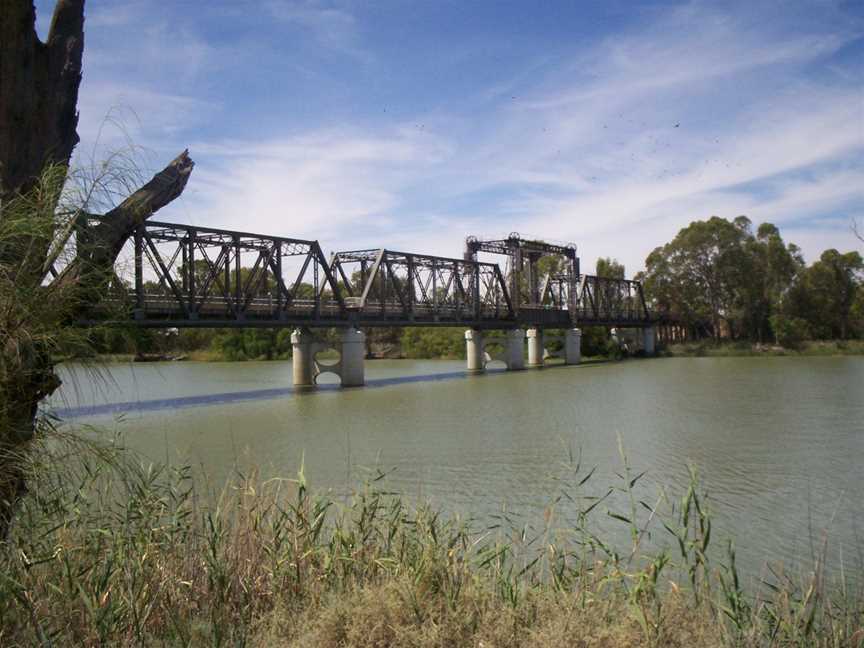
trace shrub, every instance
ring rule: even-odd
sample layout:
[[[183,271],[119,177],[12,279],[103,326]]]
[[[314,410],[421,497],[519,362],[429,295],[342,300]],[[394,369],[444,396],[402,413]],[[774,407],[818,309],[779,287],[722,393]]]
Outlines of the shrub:
[[[796,317],[788,317],[782,314],[775,314],[770,317],[770,323],[775,335],[777,342],[782,346],[790,348],[798,348],[806,340],[810,338],[810,331],[808,323],[803,319]]]

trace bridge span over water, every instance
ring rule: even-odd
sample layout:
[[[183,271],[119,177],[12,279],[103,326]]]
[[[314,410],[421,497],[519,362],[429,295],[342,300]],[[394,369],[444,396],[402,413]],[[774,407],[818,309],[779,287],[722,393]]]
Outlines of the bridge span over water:
[[[113,321],[149,328],[198,327],[293,327],[295,385],[313,384],[318,374],[330,370],[341,375],[343,385],[362,384],[365,340],[361,327],[424,326],[465,327],[469,371],[481,372],[489,360],[500,359],[511,369],[543,365],[551,330],[564,330],[563,356],[567,363],[579,362],[580,326],[641,329],[644,351],[653,353],[658,317],[648,309],[639,281],[581,274],[575,245],[525,239],[515,233],[501,239],[467,238],[462,258],[380,249],[338,251],[327,257],[317,241],[153,221],[139,225],[118,258],[108,296],[83,324]],[[322,366],[314,357],[323,345],[311,331],[317,328],[342,328],[339,363]],[[485,348],[493,342],[504,350],[493,358]],[[503,257],[505,268],[480,257]],[[504,337],[489,338],[489,331],[504,331]],[[524,361],[525,339],[528,343],[528,365]]]

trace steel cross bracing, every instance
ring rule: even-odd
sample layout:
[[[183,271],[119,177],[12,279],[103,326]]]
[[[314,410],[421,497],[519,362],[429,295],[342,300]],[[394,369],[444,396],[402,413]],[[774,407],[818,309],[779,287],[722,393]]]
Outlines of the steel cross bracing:
[[[489,329],[529,326],[564,327],[593,325],[650,326],[655,320],[647,309],[639,282],[578,275],[576,248],[514,238],[498,241],[470,239],[463,259],[377,249],[336,252],[326,259],[318,242],[161,222],[147,222],[137,228],[115,263],[115,279],[106,297],[81,324],[120,320],[146,327],[231,327],[460,326]],[[498,264],[479,261],[476,252],[490,252],[511,255],[510,271],[504,274]],[[548,254],[561,258],[557,271],[539,278],[536,263]]]
[[[572,286],[569,275],[551,274],[545,277],[541,291],[543,304],[556,308],[570,308],[577,322],[589,322],[595,325],[617,326],[621,327],[642,325],[655,319],[651,317],[645,301],[641,283],[633,280],[600,277],[589,275],[581,275],[576,283],[575,292],[571,292]]]
[[[472,323],[480,326],[503,321],[514,322],[517,316],[510,301],[504,278],[497,264],[380,249],[337,252],[331,259],[331,269],[350,308],[360,313],[362,321],[373,319],[387,325],[414,323],[445,325]]]

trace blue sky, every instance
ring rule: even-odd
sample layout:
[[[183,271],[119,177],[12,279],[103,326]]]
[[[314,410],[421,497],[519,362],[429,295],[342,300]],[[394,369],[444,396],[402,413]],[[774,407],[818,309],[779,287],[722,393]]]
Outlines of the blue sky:
[[[646,255],[694,219],[745,214],[755,222],[771,221],[813,261],[824,248],[861,249],[848,227],[854,217],[864,222],[864,2],[478,2],[359,2],[90,0],[86,10],[84,79],[80,93],[79,163],[101,158],[130,141],[141,148],[138,158],[155,171],[187,146],[197,164],[184,196],[159,214],[159,219],[321,240],[325,250],[378,246],[460,256],[465,235],[498,236],[511,232],[577,243],[585,268],[601,255],[623,260],[630,274],[642,268]],[[46,31],[53,2],[36,2],[41,34]]]

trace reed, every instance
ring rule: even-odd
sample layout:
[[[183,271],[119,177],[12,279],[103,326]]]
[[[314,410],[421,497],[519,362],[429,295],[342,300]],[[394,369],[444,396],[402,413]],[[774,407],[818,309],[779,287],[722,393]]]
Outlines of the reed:
[[[620,482],[591,496],[593,474],[573,460],[573,480],[548,507],[543,528],[536,529],[502,516],[487,525],[442,515],[429,505],[413,504],[386,489],[386,477],[379,473],[347,497],[321,496],[310,490],[303,467],[292,479],[261,480],[254,474],[239,474],[218,494],[208,493],[190,468],[147,465],[118,445],[99,446],[56,433],[44,444],[15,528],[8,542],[0,548],[0,646],[128,645],[158,646],[617,646],[857,646],[864,636],[864,597],[844,580],[828,584],[821,562],[806,580],[780,574],[749,592],[736,568],[732,544],[716,563],[711,551],[711,510],[694,472],[688,490],[678,500],[661,493],[655,502],[641,501],[633,490],[638,480],[624,455]],[[595,516],[627,526],[629,545],[619,546],[596,533]],[[658,532],[666,541],[646,540]]]

